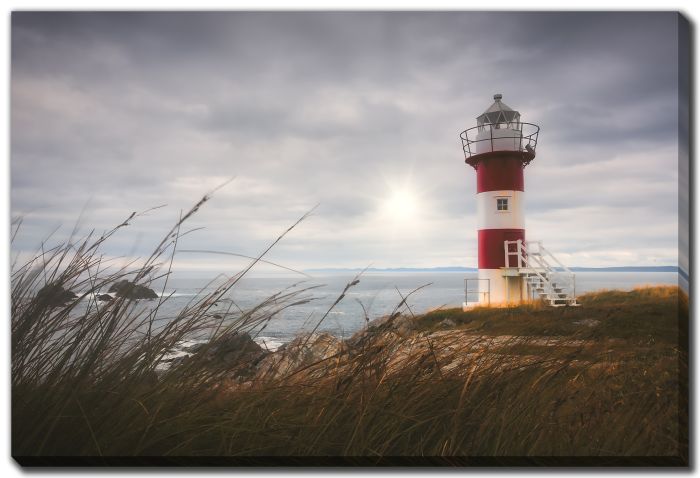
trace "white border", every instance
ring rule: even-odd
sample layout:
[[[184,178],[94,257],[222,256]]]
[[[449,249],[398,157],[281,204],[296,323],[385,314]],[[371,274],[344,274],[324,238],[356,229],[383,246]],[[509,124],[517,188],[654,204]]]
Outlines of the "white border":
[[[58,1],[24,1],[10,0],[3,3],[6,13],[0,26],[5,44],[1,50],[6,74],[1,77],[4,94],[2,98],[5,113],[0,120],[0,130],[5,146],[5,180],[1,182],[3,190],[0,196],[3,209],[9,217],[9,67],[10,10],[70,10],[75,9],[98,10],[151,10],[267,9],[304,10],[314,9],[377,10],[465,10],[680,10],[692,21],[700,18],[700,1],[663,2],[645,0],[614,2],[600,0],[577,4],[538,0],[530,2],[504,0],[491,3],[483,0],[479,2],[454,0],[441,0],[430,2],[402,1],[375,1],[361,0],[350,2],[309,1],[294,5],[278,1],[261,0],[255,1],[205,0],[197,2],[139,0],[125,0],[115,3],[97,1],[75,0],[69,3]],[[10,459],[9,426],[9,337],[6,318],[4,332],[5,360],[0,370],[2,382],[7,390],[0,394],[0,408],[3,414],[4,433],[0,433],[0,448],[6,455],[0,466],[4,476],[21,476],[24,472]],[[4,254],[0,254],[0,262],[5,273],[0,276],[3,283],[1,298],[4,309],[9,315],[8,245]],[[390,473],[433,475],[446,472],[425,470],[369,471],[365,470],[352,470],[368,476],[378,476]],[[579,476],[617,476],[621,474],[636,474],[640,471],[615,472],[578,469],[575,473]],[[170,475],[174,471],[154,472],[138,472],[119,470],[109,473],[113,476],[137,476]],[[505,475],[507,470],[481,471],[466,469],[459,472],[473,476],[494,476]],[[227,470],[241,476],[267,476],[279,473],[273,470],[261,471]],[[558,473],[563,470],[532,469],[520,471],[529,474]],[[2,225],[4,237],[9,238],[8,216]],[[697,383],[696,367],[691,363],[691,383]],[[679,470],[657,471],[653,474],[677,475]],[[698,184],[698,168],[697,163],[694,167],[694,185]],[[205,472],[189,472],[175,471],[179,475],[197,475]],[[698,225],[698,209],[694,208],[693,222]],[[691,442],[691,457],[697,456],[695,444]],[[31,475],[46,475],[50,471],[33,471]],[[693,134],[697,139],[699,127],[696,119]],[[693,52],[695,64],[698,60],[696,47]],[[698,343],[694,335],[691,339],[691,346]],[[293,473],[309,473],[308,469]],[[693,291],[697,297],[696,284]],[[95,471],[86,471],[89,475]]]

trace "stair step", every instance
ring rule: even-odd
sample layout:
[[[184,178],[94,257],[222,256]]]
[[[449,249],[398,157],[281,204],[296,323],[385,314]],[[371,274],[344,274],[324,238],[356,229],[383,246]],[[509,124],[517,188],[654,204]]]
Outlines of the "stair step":
[[[519,269],[519,274],[524,280],[533,296],[536,295],[548,304],[555,307],[572,306],[579,306],[573,292],[568,280],[561,280],[561,273],[573,273],[564,267],[555,268],[549,260],[552,253],[545,250],[541,243],[531,243],[540,245],[532,250],[526,242],[525,249],[519,241],[514,252],[511,247],[514,243],[508,242],[507,256],[507,262],[510,256],[517,256]],[[521,267],[525,258],[525,267]],[[555,277],[559,282],[554,282]]]

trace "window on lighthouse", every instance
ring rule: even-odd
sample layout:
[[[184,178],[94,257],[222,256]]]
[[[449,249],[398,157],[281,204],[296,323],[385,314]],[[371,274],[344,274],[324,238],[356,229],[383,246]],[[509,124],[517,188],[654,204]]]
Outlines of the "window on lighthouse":
[[[507,211],[508,209],[508,198],[497,198],[497,210],[500,211]]]

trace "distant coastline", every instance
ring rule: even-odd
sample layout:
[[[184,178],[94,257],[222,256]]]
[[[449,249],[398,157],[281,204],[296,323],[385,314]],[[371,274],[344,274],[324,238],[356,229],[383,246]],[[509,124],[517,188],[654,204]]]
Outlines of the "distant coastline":
[[[678,266],[623,266],[621,267],[603,267],[599,268],[587,267],[569,267],[574,272],[677,272],[686,275]],[[367,268],[364,272],[387,272],[391,273],[410,272],[478,272],[477,268],[450,266],[445,267],[419,268],[406,267],[398,268]],[[359,268],[316,268],[314,269],[306,269],[305,272],[312,272],[316,273],[323,272],[360,272],[365,269]]]

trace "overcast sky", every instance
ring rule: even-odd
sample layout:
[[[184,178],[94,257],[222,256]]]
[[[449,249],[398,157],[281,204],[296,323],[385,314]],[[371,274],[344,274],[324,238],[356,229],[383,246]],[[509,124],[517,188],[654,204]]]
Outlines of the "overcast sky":
[[[255,256],[308,209],[320,206],[267,257],[292,268],[477,266],[475,171],[465,164],[459,137],[492,102],[493,93],[502,93],[504,102],[541,127],[537,158],[525,170],[527,239],[539,239],[570,266],[676,265],[678,258],[678,17],[673,13],[229,13],[125,14],[17,13],[12,14],[11,125],[11,215],[25,217],[14,250],[34,250],[55,227],[62,227],[52,240],[67,236],[82,213],[82,231],[109,229],[133,212],[164,204],[168,205],[134,221],[107,244],[105,253],[115,256],[145,256],[181,213],[212,188],[235,176],[188,224],[206,228],[183,237],[179,248],[226,251]],[[222,270],[242,262],[217,256],[182,253],[176,265],[181,269]]]

